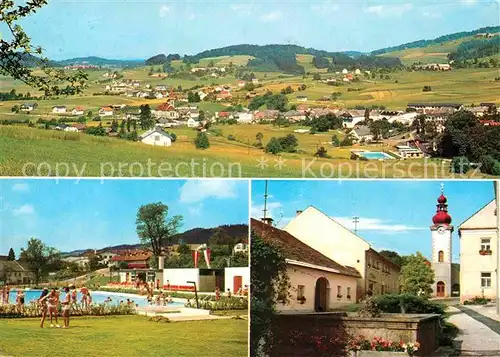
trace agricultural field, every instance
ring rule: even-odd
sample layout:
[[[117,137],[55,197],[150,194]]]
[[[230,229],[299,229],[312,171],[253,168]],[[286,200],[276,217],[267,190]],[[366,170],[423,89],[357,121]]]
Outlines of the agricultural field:
[[[268,90],[278,91],[290,85],[296,90],[300,84],[306,84],[306,90],[288,95],[290,102],[298,104],[296,100],[296,95],[306,95],[308,99],[307,105],[317,106],[334,105],[346,108],[352,108],[359,106],[383,105],[391,109],[405,109],[408,102],[457,102],[469,105],[473,103],[478,104],[482,102],[500,102],[500,82],[494,80],[498,75],[498,69],[460,69],[447,72],[421,71],[416,72],[400,71],[389,73],[390,79],[370,79],[361,77],[361,81],[337,86],[332,86],[313,80],[311,75],[304,80],[301,76],[263,82],[263,87],[257,89],[257,93],[263,93]],[[317,100],[324,96],[328,96],[334,92],[343,93],[336,102],[321,102]],[[422,92],[424,85],[431,85],[432,92]],[[333,75],[324,74],[325,78]]]

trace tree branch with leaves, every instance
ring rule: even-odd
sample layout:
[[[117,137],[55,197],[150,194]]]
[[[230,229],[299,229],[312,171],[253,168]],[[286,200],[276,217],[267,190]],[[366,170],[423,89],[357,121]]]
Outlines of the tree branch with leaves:
[[[15,5],[15,2],[11,0],[3,0],[0,4],[0,22],[5,23],[9,30],[7,38],[0,38],[0,74],[8,76],[21,81],[30,86],[44,92],[44,96],[59,95],[73,95],[81,93],[86,86],[88,75],[82,71],[78,71],[72,74],[68,74],[62,69],[58,69],[51,65],[49,59],[43,56],[43,50],[41,47],[33,46],[30,38],[18,22],[34,14],[41,8],[49,2],[46,0],[33,0],[27,1],[25,5]],[[43,73],[43,75],[35,75],[35,68],[30,68],[28,62],[32,61]]]
[[[154,262],[157,262],[157,258],[162,254],[163,247],[172,243],[171,240],[174,235],[178,233],[178,231],[182,224],[183,219],[182,215],[178,215],[168,218],[168,206],[160,202],[143,205],[139,209],[136,218],[136,230],[140,240],[143,245],[151,250],[155,258]]]

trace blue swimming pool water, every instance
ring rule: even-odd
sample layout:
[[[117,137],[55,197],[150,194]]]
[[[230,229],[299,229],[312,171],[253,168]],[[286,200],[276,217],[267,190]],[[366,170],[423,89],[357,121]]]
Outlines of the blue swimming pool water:
[[[361,152],[357,154],[369,160],[389,159],[393,159],[393,157],[383,152]]]
[[[128,298],[133,301],[141,307],[148,306],[149,304],[147,301],[146,297],[137,295],[122,294],[111,293],[100,291],[91,291],[92,301],[93,304],[97,304],[104,303],[104,301],[107,297],[111,297],[112,301],[109,303],[114,304],[119,304],[122,299],[125,303]],[[36,300],[40,297],[42,290],[25,290],[25,304],[28,304],[32,301]],[[14,304],[16,303],[16,299],[17,291],[10,291],[9,296],[9,303]],[[184,304],[180,302],[174,302],[167,305],[169,306],[183,306]],[[77,297],[77,301],[80,303],[82,295],[78,291]],[[60,295],[60,300],[64,299],[65,294],[63,291]]]

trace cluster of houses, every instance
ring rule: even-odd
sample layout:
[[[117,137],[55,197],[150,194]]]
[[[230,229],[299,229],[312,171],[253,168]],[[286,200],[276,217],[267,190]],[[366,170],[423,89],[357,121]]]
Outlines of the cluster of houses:
[[[65,66],[64,69],[69,70],[75,70],[92,69],[100,69],[101,67],[102,66],[92,65],[87,63],[84,63],[80,64],[76,64]]]
[[[153,283],[158,288],[167,288],[171,290],[191,290],[195,287],[188,282],[196,282],[198,291],[213,292],[217,286],[224,292],[228,289],[234,293],[241,292],[250,285],[250,272],[248,267],[233,267],[221,269],[210,268],[210,249],[204,256],[208,268],[198,268],[198,255],[193,254],[195,268],[184,268],[164,269],[165,256],[159,257],[157,269],[150,267],[150,260],[152,256],[151,251],[140,249],[108,249],[104,250],[89,250],[80,255],[65,257],[63,261],[76,263],[83,268],[87,268],[91,257],[98,256],[100,264],[118,269],[119,285],[134,287],[139,280],[149,283]],[[248,252],[248,243],[239,243],[233,247],[233,252]],[[188,244],[189,249],[193,252],[199,252],[200,244]],[[174,245],[169,248],[169,254],[177,254],[178,245]]]
[[[33,274],[30,270],[28,265],[26,261],[22,260],[8,260],[8,256],[0,255],[0,285],[9,284],[14,284],[25,285],[30,284],[34,282],[34,278]]]
[[[422,70],[439,71],[448,71],[452,70],[451,64],[445,63],[447,64],[431,63],[429,64],[424,64],[415,66],[415,68],[422,69]]]
[[[348,83],[354,80],[355,78],[363,73],[367,75],[371,75],[371,71],[368,70],[362,71],[359,69],[355,69],[355,70],[351,72],[345,68],[341,71],[339,71],[335,72],[336,78],[335,76],[331,76],[327,78],[324,78],[320,81],[327,84],[330,84],[338,82],[344,82]]]

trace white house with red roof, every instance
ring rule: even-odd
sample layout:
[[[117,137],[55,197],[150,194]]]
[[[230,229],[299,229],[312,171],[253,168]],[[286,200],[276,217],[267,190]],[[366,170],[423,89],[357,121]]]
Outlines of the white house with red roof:
[[[113,116],[113,109],[110,107],[104,107],[100,108],[98,114],[100,115],[98,116],[104,117],[109,116]]]
[[[158,106],[156,110],[152,111],[152,113],[155,117],[160,118],[173,119],[177,119],[180,117],[180,113],[178,111],[173,105],[168,102],[167,102]]]
[[[78,106],[73,109],[71,113],[75,116],[79,115],[83,115],[84,114],[84,110],[83,107]]]

